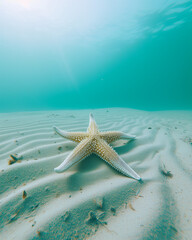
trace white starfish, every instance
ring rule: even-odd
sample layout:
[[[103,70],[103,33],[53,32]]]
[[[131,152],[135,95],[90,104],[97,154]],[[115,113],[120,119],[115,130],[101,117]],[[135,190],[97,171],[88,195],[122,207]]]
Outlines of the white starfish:
[[[58,167],[53,170],[58,173],[63,172],[69,168],[73,165],[78,163],[86,157],[93,153],[99,156],[114,168],[118,171],[127,176],[133,178],[137,180],[141,180],[140,176],[130,167],[125,163],[122,159],[112,148],[109,144],[117,140],[121,139],[132,140],[136,137],[129,135],[125,134],[122,132],[113,131],[111,132],[99,132],[98,128],[92,114],[90,114],[89,126],[88,127],[87,132],[69,132],[63,131],[55,127],[53,127],[56,133],[65,138],[73,141],[79,143],[75,148],[68,156]]]

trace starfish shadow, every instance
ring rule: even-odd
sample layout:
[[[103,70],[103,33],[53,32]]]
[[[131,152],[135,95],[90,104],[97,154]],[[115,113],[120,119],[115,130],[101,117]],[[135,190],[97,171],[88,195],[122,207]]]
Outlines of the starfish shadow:
[[[121,146],[120,146],[115,147],[114,145],[115,150],[119,155],[122,154],[129,152],[131,150],[137,146],[135,145],[137,145],[135,141],[134,140],[129,142],[128,142]]]
[[[85,185],[87,185],[87,179],[84,174],[87,172],[89,172],[96,169],[102,164],[103,164],[103,160],[98,157],[97,155],[93,154],[92,154],[86,158],[76,165],[71,168],[75,173],[71,175],[67,178],[67,182],[68,188],[70,191],[77,191]]]
[[[89,172],[89,171],[97,169],[101,164],[102,160],[96,155],[94,154],[92,154],[86,158],[75,167],[77,167],[77,171],[84,172]]]

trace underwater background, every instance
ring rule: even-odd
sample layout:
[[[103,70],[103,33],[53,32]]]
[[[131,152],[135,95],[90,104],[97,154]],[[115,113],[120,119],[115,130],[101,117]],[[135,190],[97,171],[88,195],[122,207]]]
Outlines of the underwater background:
[[[114,107],[124,107],[148,110],[183,110],[192,109],[192,1],[150,0],[84,0],[79,1],[71,0],[2,0],[0,4],[0,112],[41,110],[76,109]]]

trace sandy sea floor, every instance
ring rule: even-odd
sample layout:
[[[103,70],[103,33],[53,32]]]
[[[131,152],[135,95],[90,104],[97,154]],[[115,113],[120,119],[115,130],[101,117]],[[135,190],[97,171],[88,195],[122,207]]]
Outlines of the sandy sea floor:
[[[112,108],[111,109],[59,111],[45,112],[32,112],[0,114],[0,239],[6,240],[53,239],[108,239],[112,240],[159,239],[191,239],[192,231],[192,120],[192,111],[178,111],[148,112],[130,109]],[[90,111],[92,112],[101,131],[115,130],[136,135],[136,140],[115,149],[120,156],[143,178],[143,183],[124,176],[117,172],[95,155],[90,156],[75,166],[60,174],[55,173],[53,169],[61,163],[77,144],[69,141],[54,133],[52,125],[68,131],[86,131],[88,124]],[[13,160],[15,155],[17,160]],[[9,155],[13,155],[12,159]]]

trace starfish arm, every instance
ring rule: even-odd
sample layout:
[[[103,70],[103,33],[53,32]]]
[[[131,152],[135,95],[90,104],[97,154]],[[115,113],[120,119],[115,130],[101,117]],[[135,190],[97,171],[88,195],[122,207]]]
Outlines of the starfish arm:
[[[103,139],[99,140],[95,148],[95,153],[99,156],[114,168],[118,171],[125,175],[129,177],[131,177],[139,181],[141,180],[141,178],[129,165],[125,163],[119,155],[103,140],[101,140]]]
[[[85,139],[79,144],[76,147],[68,156],[58,167],[53,170],[58,173],[59,173],[63,172],[69,168],[73,165],[76,164],[82,160],[89,155],[90,155],[91,151],[91,145],[89,139],[87,139],[89,138]]]
[[[117,140],[121,139],[126,140],[130,140],[128,141],[135,139],[135,136],[133,135],[129,135],[122,132],[114,131],[110,131],[112,132],[104,132],[100,133],[100,137],[108,143],[111,143]]]
[[[87,131],[89,134],[94,134],[98,133],[98,128],[94,118],[92,114],[90,112],[89,121],[89,125]]]
[[[65,138],[75,142],[79,142],[78,143],[85,139],[87,136],[88,138],[88,133],[80,132],[69,132],[61,130],[58,128],[54,126],[53,129],[54,129],[56,133]]]

